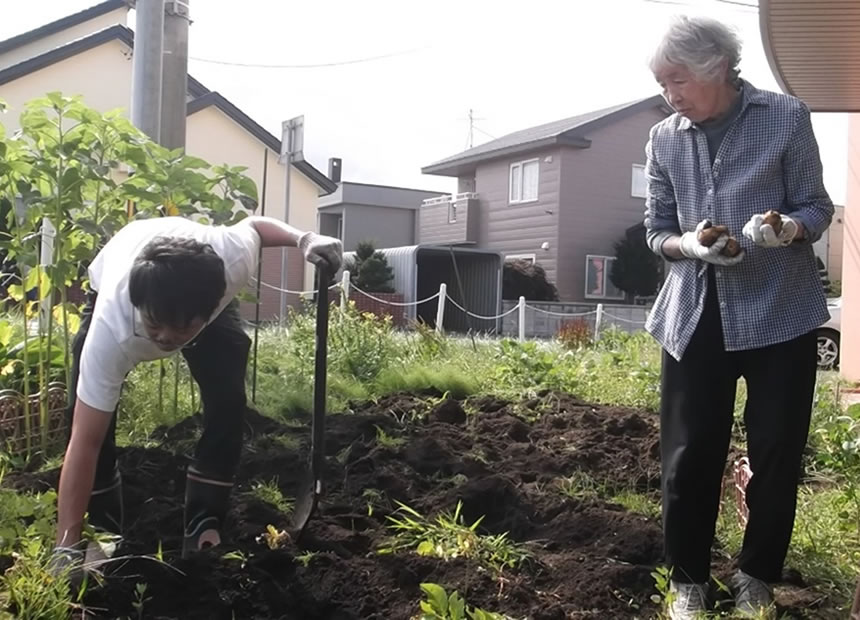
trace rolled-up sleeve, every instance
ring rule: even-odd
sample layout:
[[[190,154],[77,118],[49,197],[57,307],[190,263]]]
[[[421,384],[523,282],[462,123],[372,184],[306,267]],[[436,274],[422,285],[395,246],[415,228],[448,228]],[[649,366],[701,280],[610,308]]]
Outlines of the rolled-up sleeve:
[[[667,238],[680,233],[674,190],[668,177],[660,165],[655,153],[655,142],[656,126],[650,130],[649,140],[646,146],[646,162],[645,169],[646,191],[646,207],[644,224],[646,229],[646,240],[651,250],[657,255],[665,256],[662,252],[662,245]]]
[[[793,132],[783,159],[783,177],[789,215],[804,226],[806,233],[806,242],[813,243],[818,241],[830,225],[834,214],[834,206],[825,188],[823,181],[823,170],[818,146],[811,122],[811,115],[808,107],[801,103],[797,107]]]

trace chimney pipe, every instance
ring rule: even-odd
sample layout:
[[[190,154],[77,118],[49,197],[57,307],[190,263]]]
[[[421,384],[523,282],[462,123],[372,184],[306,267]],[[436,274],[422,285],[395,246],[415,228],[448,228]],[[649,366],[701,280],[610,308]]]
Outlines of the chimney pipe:
[[[329,158],[328,177],[334,182],[340,184],[342,176],[342,160],[339,158]]]

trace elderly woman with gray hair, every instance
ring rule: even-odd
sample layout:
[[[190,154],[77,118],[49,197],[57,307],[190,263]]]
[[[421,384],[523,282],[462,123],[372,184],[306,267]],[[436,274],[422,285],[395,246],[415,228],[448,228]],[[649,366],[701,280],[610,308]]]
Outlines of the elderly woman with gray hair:
[[[740,42],[729,28],[710,18],[679,18],[668,28],[649,65],[675,113],[651,129],[646,150],[646,227],[649,247],[669,262],[668,274],[646,326],[663,348],[661,387],[661,444],[664,535],[666,560],[672,570],[671,619],[693,618],[709,607],[710,555],[732,427],[737,381],[743,376],[748,386],[744,417],[753,476],[746,491],[749,519],[732,586],[738,611],[774,614],[771,583],[780,579],[793,527],[801,458],[807,438],[816,379],[816,328],[829,318],[812,245],[830,225],[834,209],[823,184],[821,164],[807,106],[794,97],[758,89],[739,77]]]

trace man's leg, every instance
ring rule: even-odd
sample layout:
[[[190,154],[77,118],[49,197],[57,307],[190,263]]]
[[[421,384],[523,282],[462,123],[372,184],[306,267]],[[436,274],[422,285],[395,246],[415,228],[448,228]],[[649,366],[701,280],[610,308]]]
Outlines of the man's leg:
[[[116,426],[116,409],[112,416],[112,420],[99,454],[93,488],[88,507],[88,523],[94,527],[118,535],[122,533],[123,519],[122,484],[116,458],[115,434]],[[91,322],[97,297],[95,293],[90,293],[82,313],[81,325],[72,343],[72,364],[70,375],[71,383],[68,390],[68,403],[66,411],[69,433],[66,439],[68,444],[77,398],[76,393],[80,369],[80,360],[83,347]]]
[[[788,342],[743,354],[743,371],[748,387],[748,397],[745,415],[750,463],[753,474],[746,491],[749,518],[738,566],[746,574],[766,582],[774,582],[780,579],[793,528],[802,455],[808,435],[817,372],[816,336],[814,332]]]
[[[710,577],[710,554],[719,506],[721,484],[731,433],[737,378],[731,356],[725,352],[717,303],[710,293],[713,287],[709,291],[707,304],[694,336],[680,363],[664,352],[661,385],[661,448],[664,539],[667,565],[673,569],[673,580],[682,583],[705,584]]]
[[[220,531],[226,516],[235,473],[241,453],[244,415],[246,406],[245,377],[251,341],[242,328],[238,305],[235,300],[204,330],[191,346],[183,349],[183,354],[200,389],[203,408],[203,433],[197,445],[193,464],[189,468],[186,479],[185,536],[183,555],[208,545],[220,544]]]

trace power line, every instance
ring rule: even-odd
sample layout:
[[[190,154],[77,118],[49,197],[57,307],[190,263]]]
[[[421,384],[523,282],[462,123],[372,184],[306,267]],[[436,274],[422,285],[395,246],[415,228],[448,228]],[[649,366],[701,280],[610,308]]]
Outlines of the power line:
[[[307,69],[322,68],[342,66],[364,63],[396,57],[413,53],[425,49],[425,47],[379,55],[348,60],[322,63],[294,64],[274,64],[252,63],[237,62],[189,56],[189,60],[217,65],[250,68],[275,69]]]
[[[714,1],[726,4],[739,6],[753,9],[757,9],[759,8],[757,4],[751,4],[743,2],[736,0],[716,0]]]

